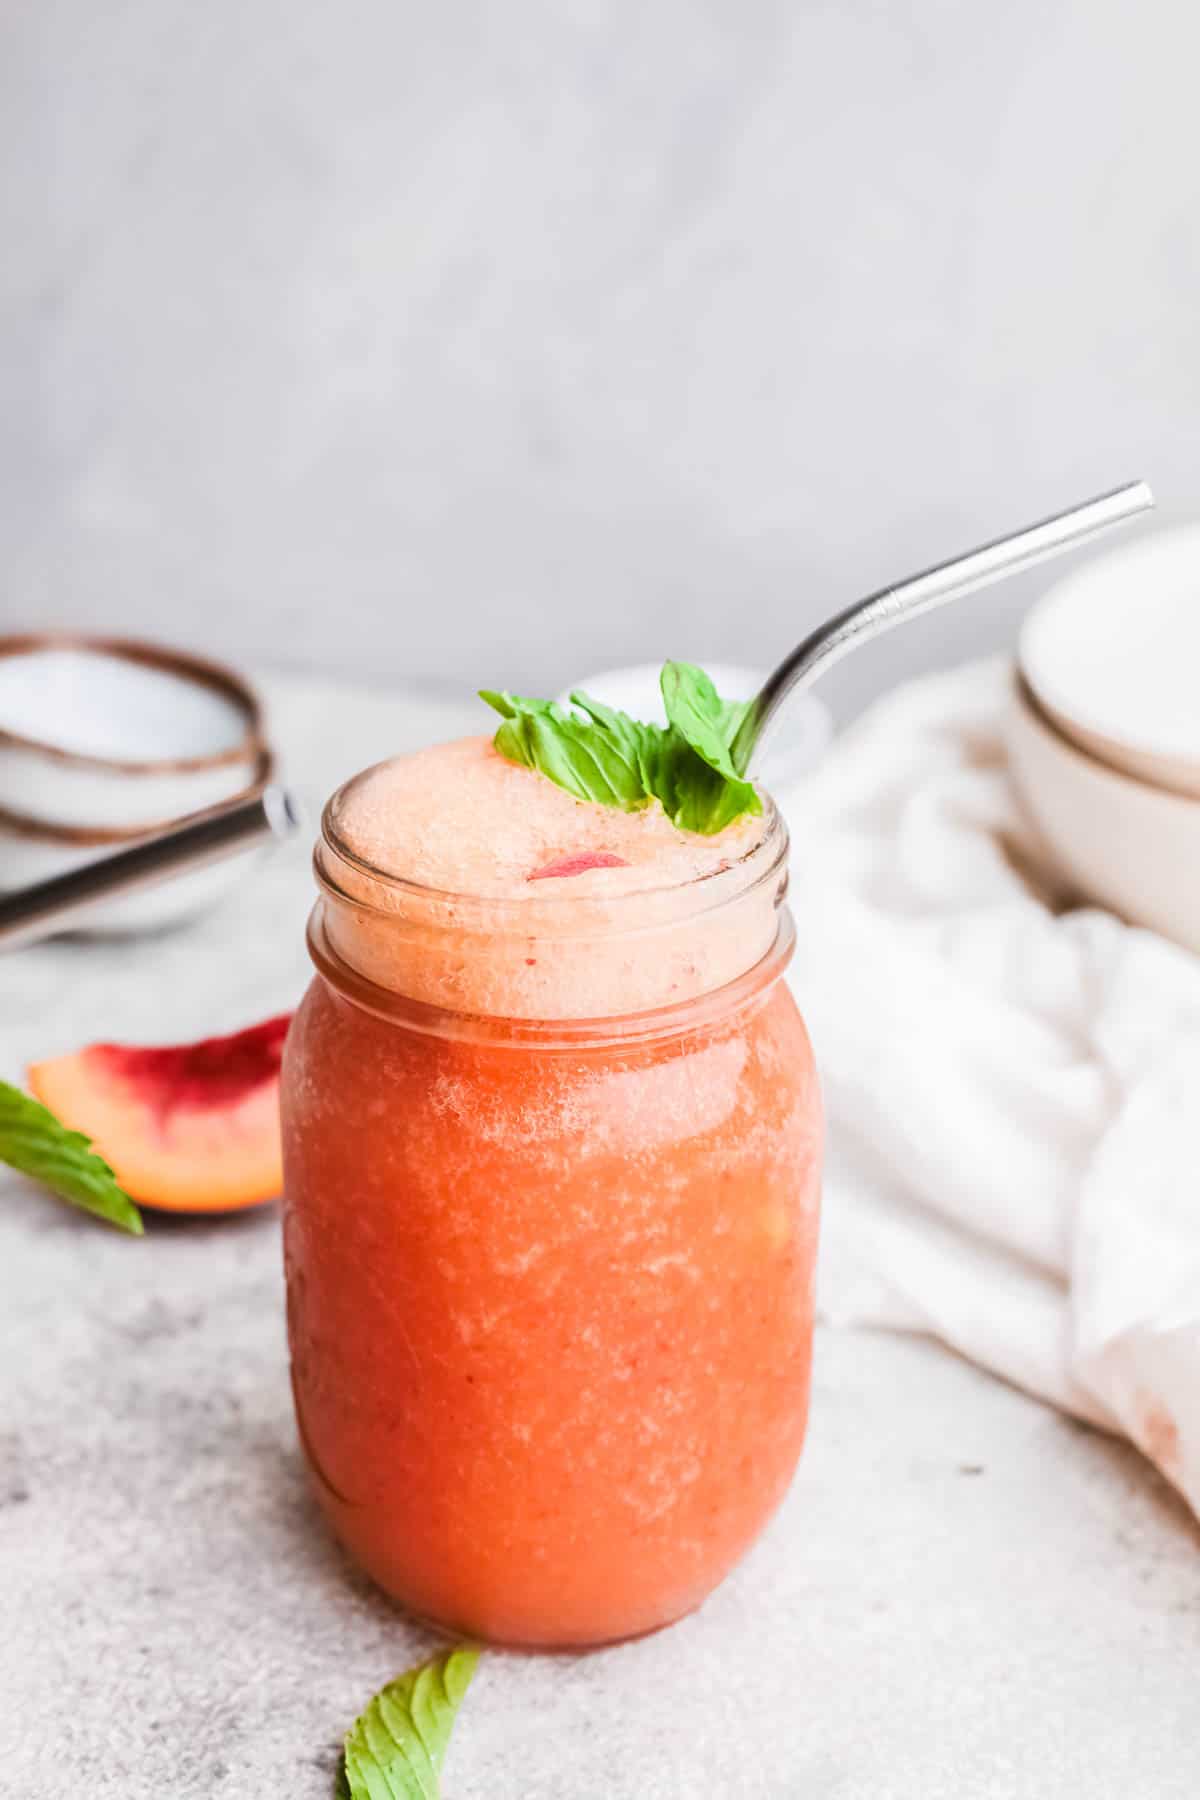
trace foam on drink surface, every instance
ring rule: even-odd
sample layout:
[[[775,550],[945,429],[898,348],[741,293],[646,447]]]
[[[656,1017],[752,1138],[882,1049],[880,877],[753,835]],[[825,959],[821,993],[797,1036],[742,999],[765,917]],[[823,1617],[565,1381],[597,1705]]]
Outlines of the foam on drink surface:
[[[711,838],[678,830],[655,801],[635,814],[576,799],[544,776],[504,759],[485,736],[441,744],[379,765],[347,784],[330,809],[335,838],[375,873],[338,863],[336,882],[362,909],[335,905],[329,919],[330,938],[339,954],[372,980],[403,995],[453,1010],[525,1018],[589,1018],[647,1009],[694,997],[739,974],[768,949],[774,930],[772,895],[739,909],[735,897],[770,830],[770,817],[745,817]],[[703,903],[694,897],[706,877]]]
[[[437,745],[379,765],[351,784],[338,815],[339,834],[360,857],[392,875],[455,894],[521,899],[541,871],[593,855],[621,858],[619,864],[565,873],[573,892],[616,894],[691,881],[746,853],[762,835],[762,818],[745,818],[712,838],[679,831],[656,802],[633,814],[576,799],[544,776],[503,758],[486,736]]]

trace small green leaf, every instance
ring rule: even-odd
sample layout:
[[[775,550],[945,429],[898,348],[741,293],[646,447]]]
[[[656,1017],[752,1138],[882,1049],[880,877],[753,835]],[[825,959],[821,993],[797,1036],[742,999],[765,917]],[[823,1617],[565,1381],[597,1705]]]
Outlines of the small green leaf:
[[[753,783],[738,776],[729,753],[733,738],[746,712],[746,703],[723,703],[707,675],[692,664],[668,663],[663,667],[662,684],[669,722],[667,727],[641,723],[577,690],[570,694],[573,712],[553,702],[482,689],[481,695],[504,719],[493,740],[499,752],[511,760],[541,773],[578,799],[632,813],[657,800],[677,827],[711,836],[744,814],[760,814],[763,805]]]
[[[569,716],[556,702],[531,699],[512,695],[506,691],[480,690],[479,697],[483,699],[505,718],[511,719],[527,713],[565,719]]]
[[[711,680],[703,670],[689,663],[669,661],[662,668],[660,685],[668,721],[691,746],[711,767],[731,781],[740,781],[741,777],[732,762],[730,750],[738,729],[748,709],[749,702],[728,703],[721,700]]]
[[[90,1148],[91,1139],[62,1125],[44,1105],[9,1084],[0,1082],[0,1160],[46,1185],[59,1196],[134,1235],[142,1235],[143,1227],[140,1211],[116,1181],[111,1167]]]
[[[359,1716],[345,1739],[343,1764],[339,1770],[337,1792],[339,1800],[438,1800],[440,1773],[458,1709],[471,1681],[478,1661],[477,1651],[457,1648],[402,1674],[378,1692]]]

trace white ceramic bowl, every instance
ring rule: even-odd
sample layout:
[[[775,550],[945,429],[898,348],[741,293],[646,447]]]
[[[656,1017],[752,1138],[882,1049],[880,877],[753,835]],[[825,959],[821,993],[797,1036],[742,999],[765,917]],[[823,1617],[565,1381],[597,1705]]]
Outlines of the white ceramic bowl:
[[[255,781],[263,748],[260,708],[253,690],[229,669],[169,650],[118,640],[33,635],[0,639],[0,823],[88,832],[148,831],[237,796]]]
[[[1046,717],[1027,688],[1017,680],[1008,716],[1007,735],[1011,770],[1019,795],[1063,871],[1082,899],[1104,906],[1128,921],[1156,931],[1195,952],[1200,952],[1200,800],[1167,791],[1118,771],[1087,755]]]
[[[1114,767],[1174,791],[1200,797],[1200,705],[1196,696],[1200,667],[1200,524],[1136,537],[1118,549],[1084,565],[1051,588],[1025,620],[1020,639],[1018,663],[1044,714],[1086,751]]]
[[[263,855],[263,845],[135,892],[94,904],[76,929],[83,935],[109,935],[163,929],[197,915],[219,900],[243,878],[255,859]],[[0,815],[0,891],[14,891],[64,874],[138,843],[148,834],[138,828],[89,830],[27,825]],[[256,766],[254,781],[233,799],[249,798],[270,782],[274,769],[273,757],[264,750]]]

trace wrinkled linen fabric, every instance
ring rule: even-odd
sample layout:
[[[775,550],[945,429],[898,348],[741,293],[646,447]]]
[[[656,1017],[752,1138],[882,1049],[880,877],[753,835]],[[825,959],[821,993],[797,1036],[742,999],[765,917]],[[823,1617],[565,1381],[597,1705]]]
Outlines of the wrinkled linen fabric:
[[[973,1360],[1084,1420],[1127,1434],[1200,1511],[1200,960],[1153,934],[1076,903],[1010,786],[1003,742],[1012,678],[1007,664],[988,661],[915,683],[882,701],[834,746],[817,772],[779,797],[792,833],[792,894],[799,938],[791,979],[816,1047],[831,1130],[819,1301],[829,1321],[930,1332]]]

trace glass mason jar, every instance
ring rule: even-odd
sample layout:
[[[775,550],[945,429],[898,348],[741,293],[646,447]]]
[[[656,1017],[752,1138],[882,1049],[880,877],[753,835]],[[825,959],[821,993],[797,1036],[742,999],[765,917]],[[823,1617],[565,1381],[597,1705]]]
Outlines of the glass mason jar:
[[[787,833],[769,802],[761,841],[742,859],[688,883],[601,899],[537,893],[515,902],[439,892],[362,861],[338,832],[350,783],[327,807],[316,862],[320,893],[308,933],[316,974],[289,1033],[283,1070],[284,1232],[292,1375],[298,1426],[319,1501],[339,1539],[381,1586],[413,1613],[479,1640],[535,1646],[586,1646],[646,1633],[694,1609],[746,1551],[782,1499],[803,1444],[809,1395],[822,1122],[807,1032],[782,977],[794,937],[785,903]]]

